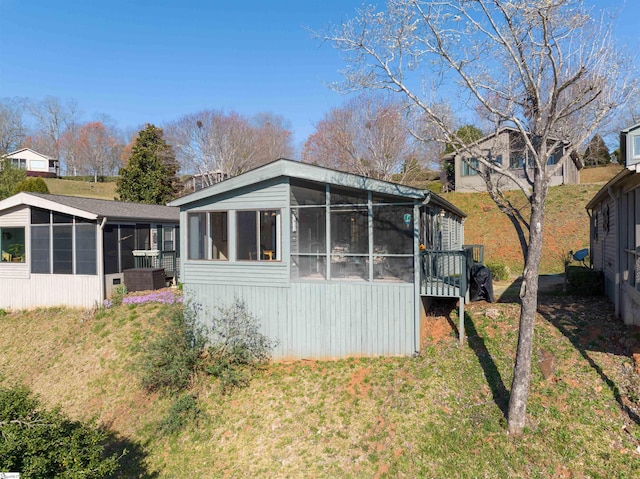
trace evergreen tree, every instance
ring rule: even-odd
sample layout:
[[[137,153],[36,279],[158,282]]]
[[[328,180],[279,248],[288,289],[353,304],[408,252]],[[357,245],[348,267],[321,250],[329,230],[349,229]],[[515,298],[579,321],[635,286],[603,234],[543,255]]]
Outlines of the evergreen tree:
[[[480,139],[485,136],[483,132],[478,128],[472,125],[465,125],[465,126],[458,128],[455,133],[457,137],[461,140],[464,145],[468,145]],[[445,147],[444,154],[453,153],[456,149],[453,144],[447,143]],[[460,148],[460,145],[457,146]]]
[[[13,195],[17,185],[26,179],[26,174],[25,170],[13,166],[10,159],[4,159],[0,165],[0,200]]]
[[[173,149],[163,138],[163,134],[161,129],[150,124],[144,129],[139,132],[131,151],[131,155],[126,166],[120,169],[120,176],[117,182],[116,191],[121,201],[127,201],[151,204],[165,204],[177,196],[180,180],[177,175],[178,167]]]
[[[611,163],[611,156],[607,147],[601,136],[596,133],[589,143],[583,157],[584,164],[588,166],[594,166],[605,165]]]

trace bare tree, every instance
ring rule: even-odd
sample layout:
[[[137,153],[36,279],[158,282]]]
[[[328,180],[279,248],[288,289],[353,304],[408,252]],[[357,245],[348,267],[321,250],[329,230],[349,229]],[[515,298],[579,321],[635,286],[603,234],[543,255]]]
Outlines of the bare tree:
[[[37,145],[38,151],[58,159],[60,158],[60,139],[68,123],[73,122],[78,112],[76,100],[68,100],[64,102],[56,97],[48,96],[41,101],[30,104],[30,112],[36,122],[36,130],[33,136],[33,145]]]
[[[294,154],[294,149],[292,145],[292,134],[290,122],[286,120],[283,116],[274,114],[269,112],[263,112],[256,115],[251,119],[251,123],[255,129],[255,140],[257,144],[257,164],[264,164],[280,158],[292,158]]]
[[[198,113],[187,115],[168,125],[164,128],[167,139],[176,147],[176,156],[182,167],[183,171],[202,175],[203,182],[207,185],[214,181],[210,175],[219,172],[226,176],[233,176],[288,154],[292,151],[290,144],[290,132],[284,128],[285,121],[273,115],[265,114],[254,122],[234,112],[228,113],[218,110],[205,110]]]
[[[80,159],[78,163],[78,167],[82,173],[88,173],[94,175],[94,181],[98,181],[98,176],[113,175],[120,164],[120,157],[122,149],[124,145],[118,140],[114,132],[101,122],[91,122],[81,126],[78,130],[77,134],[76,151]]]
[[[403,164],[415,158],[416,150],[409,128],[409,124],[402,105],[387,95],[367,93],[356,96],[340,107],[332,109],[316,126],[316,131],[310,135],[304,146],[302,154],[303,161],[326,166],[388,181],[392,174],[399,172]]]
[[[361,10],[358,17],[318,36],[332,44],[343,53],[348,64],[343,87],[350,89],[385,89],[400,93],[438,129],[437,139],[477,157],[489,191],[501,210],[509,215],[520,236],[525,261],[522,286],[519,337],[508,411],[509,433],[520,434],[525,424],[532,356],[534,325],[538,292],[538,271],[543,243],[544,208],[550,177],[575,155],[575,150],[584,144],[617,106],[626,102],[635,86],[627,80],[628,60],[613,44],[610,26],[594,19],[582,0],[530,0],[526,2],[509,0],[389,0],[385,11],[376,11],[372,6]],[[463,142],[436,107],[442,101],[433,92],[446,92],[451,100],[459,99],[458,108],[479,111],[497,127],[510,126],[518,130],[531,165],[529,174],[522,178]],[[507,178],[520,187],[530,206],[528,219],[503,196],[495,178]],[[548,164],[548,157],[562,144],[569,146],[556,164]],[[460,87],[457,92],[441,86],[454,84]],[[422,82],[417,80],[414,73],[422,74]],[[425,84],[434,88],[425,93]]]
[[[26,100],[21,98],[4,98],[0,100],[0,155],[8,153],[17,149],[21,146],[26,136],[26,129],[23,119]]]

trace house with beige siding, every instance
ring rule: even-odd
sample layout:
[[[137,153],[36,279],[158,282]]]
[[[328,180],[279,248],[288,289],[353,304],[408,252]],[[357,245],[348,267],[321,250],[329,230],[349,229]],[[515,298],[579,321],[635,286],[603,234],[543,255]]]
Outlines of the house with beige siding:
[[[616,314],[627,324],[640,325],[640,123],[620,131],[620,161],[626,167],[605,185],[590,201],[586,207],[590,217],[590,253],[592,268],[602,272],[604,277],[605,292],[615,305]]]
[[[459,298],[461,310],[467,295],[467,266],[473,252],[464,245],[464,212],[432,192],[285,159],[281,159],[187,195],[170,203],[180,209],[181,253],[181,280],[186,297],[200,306],[200,319],[205,323],[222,307],[228,307],[238,297],[259,320],[264,334],[279,342],[273,356],[278,359],[295,358],[336,358],[348,356],[409,355],[420,350],[421,325],[430,298],[441,296]]]
[[[2,158],[10,160],[12,166],[26,171],[27,176],[54,177],[58,177],[60,173],[60,169],[59,160],[55,158],[39,153],[29,148],[23,148],[7,154]]]
[[[136,264],[137,260],[157,260],[157,269],[166,269],[177,276],[177,268],[168,266],[177,262],[179,209],[171,207],[56,195],[23,192],[0,201],[0,292],[0,309],[19,309],[53,306],[93,307],[110,297],[114,287],[124,284],[126,271],[149,265]]]
[[[515,128],[503,127],[495,132],[482,138],[469,146],[469,151],[448,154],[443,157],[443,161],[454,166],[447,171],[453,171],[453,176],[445,179],[445,187],[451,191],[462,192],[479,192],[486,191],[486,185],[482,175],[486,167],[477,159],[481,157],[509,169],[516,177],[523,178],[532,177],[533,169],[521,132]],[[562,166],[550,179],[550,186],[565,184],[579,184],[580,178],[578,166],[572,161],[567,161]],[[509,177],[496,173],[492,173],[492,181],[504,191],[519,188]],[[555,165],[565,153],[565,144],[560,141],[547,161],[547,165]]]

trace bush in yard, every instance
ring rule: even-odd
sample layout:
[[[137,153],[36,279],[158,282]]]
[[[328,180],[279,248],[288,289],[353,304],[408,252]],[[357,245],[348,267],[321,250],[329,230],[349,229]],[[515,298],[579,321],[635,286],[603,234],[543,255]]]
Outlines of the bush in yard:
[[[486,267],[490,270],[492,279],[498,281],[503,281],[509,279],[510,272],[509,268],[505,264],[498,262],[494,262],[490,263],[486,263]]]
[[[188,394],[184,394],[177,397],[172,404],[167,415],[163,419],[160,423],[159,430],[163,435],[171,435],[176,433],[182,429],[186,424],[197,419],[202,413],[199,407],[195,396]]]
[[[0,472],[20,472],[23,479],[34,478],[96,478],[111,477],[119,466],[119,453],[108,456],[104,453],[107,433],[91,424],[85,424],[68,419],[58,409],[46,410],[42,407],[38,399],[25,387],[0,387]]]
[[[17,184],[14,191],[15,195],[16,193],[23,192],[49,193],[48,187],[45,181],[40,177],[29,177]]]
[[[604,294],[604,280],[603,273],[583,266],[567,266],[566,271],[568,287],[568,293],[580,296],[591,296]]]
[[[160,331],[147,342],[143,352],[140,366],[142,386],[148,391],[156,391],[173,392],[185,389],[189,384],[192,377],[198,369],[201,357],[206,345],[206,339],[202,327],[197,324],[197,308],[177,303],[162,309],[159,317],[163,323]]]
[[[211,342],[208,348],[208,359],[207,372],[218,378],[223,393],[227,392],[234,388],[248,385],[252,371],[270,360],[272,351],[277,343],[260,332],[259,320],[248,311],[244,302],[237,297],[231,306],[224,308],[219,308],[218,314],[212,318],[211,337]]]

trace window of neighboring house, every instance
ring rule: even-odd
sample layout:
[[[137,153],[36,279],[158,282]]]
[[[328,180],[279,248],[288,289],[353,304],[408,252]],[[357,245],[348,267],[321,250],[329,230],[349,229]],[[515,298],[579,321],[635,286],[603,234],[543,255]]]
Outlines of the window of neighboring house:
[[[553,152],[555,153],[550,154],[547,160],[547,162],[546,164],[550,166],[553,165],[557,164],[559,159],[561,156],[562,155],[558,152]]]
[[[478,175],[479,162],[477,158],[472,158],[468,159],[463,159],[462,164],[462,176],[473,176]]]
[[[502,167],[503,163],[503,159],[502,155],[496,155],[495,158],[491,157],[490,156],[490,160],[491,162],[499,167]]]
[[[93,275],[97,274],[97,250],[96,241],[98,228],[96,222],[73,216],[36,208],[31,209],[31,272],[35,274],[70,274]]]
[[[12,158],[11,160],[12,166],[21,169],[26,170],[26,159],[20,158]]]
[[[236,260],[261,261],[270,261],[280,259],[280,210],[252,210],[250,211],[240,211],[236,212]]]
[[[165,226],[160,229],[162,237],[162,251],[175,251],[174,236],[174,227],[170,226]]]
[[[510,168],[515,169],[519,169],[524,168],[525,162],[525,157],[524,152],[520,150],[515,150],[517,151],[513,151],[510,155]]]
[[[1,262],[26,263],[25,240],[25,227],[0,227],[0,249],[2,253]]]
[[[135,224],[135,246],[137,250],[147,250],[151,249],[151,228],[150,224]]]
[[[632,136],[632,142],[633,158],[640,158],[640,134]]]

